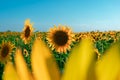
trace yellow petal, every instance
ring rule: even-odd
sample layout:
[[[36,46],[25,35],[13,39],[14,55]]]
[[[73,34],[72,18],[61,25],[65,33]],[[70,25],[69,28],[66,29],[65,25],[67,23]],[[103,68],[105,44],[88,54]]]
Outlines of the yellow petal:
[[[86,80],[87,78],[89,68],[93,60],[95,55],[94,54],[93,50],[93,46],[92,42],[87,39],[84,39],[80,42],[82,43],[80,43],[73,48],[71,52],[68,60],[66,64],[64,73],[62,79],[63,80]]]
[[[37,38],[33,46],[32,51],[31,60],[33,72],[34,76],[36,80],[60,80],[60,74],[57,66],[53,56],[52,55],[50,51],[47,47],[42,41],[43,40],[39,40]]]
[[[109,49],[98,63],[97,62],[96,68],[96,72],[97,80],[116,80],[117,77],[120,70],[120,59],[119,46],[120,45],[116,44],[114,45]]]
[[[31,80],[32,79],[29,72],[26,64],[21,52],[22,51],[18,49],[16,50],[15,59],[16,68],[19,78],[20,76],[20,80]]]
[[[12,63],[10,62],[8,62],[5,66],[3,76],[3,80],[19,80],[17,73]]]

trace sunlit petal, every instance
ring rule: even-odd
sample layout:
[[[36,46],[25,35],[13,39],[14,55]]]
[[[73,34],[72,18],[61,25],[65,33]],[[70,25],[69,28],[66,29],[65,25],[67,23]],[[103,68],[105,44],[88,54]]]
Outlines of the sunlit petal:
[[[30,77],[30,73],[25,62],[24,58],[23,57],[20,49],[17,49],[15,56],[15,60],[16,68],[18,75],[20,79],[21,80],[32,80],[31,75]]]
[[[91,64],[92,64],[94,57],[93,47],[92,42],[88,41],[90,40],[85,39],[83,40],[82,41],[82,42],[77,45],[73,48],[71,52],[68,60],[65,67],[64,76],[63,74],[62,80],[85,80],[87,79],[87,75],[89,74],[87,74]]]
[[[3,79],[4,80],[20,80],[14,67],[12,63],[10,62],[8,62],[5,66],[4,70]]]
[[[54,59],[50,51],[44,43],[40,40],[36,39],[36,40],[33,46],[32,51],[32,56],[31,57],[33,73],[36,80],[59,80],[60,78],[60,74],[58,68]]]
[[[98,63],[97,62],[96,68],[96,72],[97,80],[116,80],[117,77],[120,70],[120,57],[119,46],[116,44],[114,45],[109,49]]]

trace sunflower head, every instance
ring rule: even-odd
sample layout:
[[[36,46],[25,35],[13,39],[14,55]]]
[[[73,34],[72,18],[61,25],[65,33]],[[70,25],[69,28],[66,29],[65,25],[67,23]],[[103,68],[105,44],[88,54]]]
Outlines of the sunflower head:
[[[27,44],[29,42],[32,35],[33,31],[34,30],[32,26],[34,25],[32,24],[31,24],[29,19],[28,18],[25,22],[25,23],[22,34],[21,33],[21,37],[25,44]]]
[[[2,63],[6,63],[9,59],[10,61],[10,56],[12,51],[14,47],[14,45],[9,42],[6,42],[4,40],[0,46],[0,62]]]
[[[57,52],[62,53],[64,52],[65,54],[66,51],[71,49],[70,44],[71,46],[72,41],[74,41],[74,37],[73,39],[74,35],[71,29],[66,26],[57,26],[59,27],[54,26],[54,28],[51,28],[47,35],[47,39],[49,44],[50,44],[50,46],[52,49],[53,51],[55,49]]]
[[[28,52],[25,48],[23,51],[23,53],[25,56],[26,57],[30,54]]]

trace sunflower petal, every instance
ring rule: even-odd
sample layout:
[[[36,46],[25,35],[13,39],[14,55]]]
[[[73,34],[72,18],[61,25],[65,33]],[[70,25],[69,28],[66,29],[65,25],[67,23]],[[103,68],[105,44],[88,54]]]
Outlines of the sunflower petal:
[[[60,78],[60,76],[58,68],[54,59],[51,53],[47,47],[42,41],[37,39],[34,44],[32,50],[31,61],[32,63],[33,73],[36,80],[59,80]]]
[[[120,70],[120,57],[119,48],[118,44],[113,45],[110,49],[109,49],[98,63],[97,62],[96,69],[96,75],[98,80],[116,80],[118,74]]]
[[[84,39],[86,40],[82,40],[82,42],[75,46],[72,50],[70,54],[71,54],[69,58],[67,63],[66,63],[64,75],[63,74],[62,80],[86,80],[87,78],[87,76],[88,70],[94,58],[94,55],[92,42],[88,41],[90,40]]]
[[[31,80],[32,79],[29,72],[26,64],[21,52],[20,49],[17,49],[15,56],[15,60],[16,68],[18,75],[20,78],[20,80]]]
[[[19,80],[17,73],[14,67],[13,68],[13,64],[10,62],[8,62],[5,66],[3,77],[3,80]]]

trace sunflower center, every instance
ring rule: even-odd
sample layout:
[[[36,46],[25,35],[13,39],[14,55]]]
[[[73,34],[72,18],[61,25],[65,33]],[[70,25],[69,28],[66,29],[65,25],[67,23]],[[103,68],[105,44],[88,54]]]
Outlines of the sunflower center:
[[[68,36],[66,32],[62,31],[56,31],[53,37],[54,42],[58,45],[61,46],[65,45],[66,44],[68,40]]]
[[[1,55],[2,57],[6,57],[9,53],[9,47],[6,45],[5,45],[2,50],[1,52],[2,54]]]
[[[25,30],[25,36],[27,39],[30,35],[30,29],[28,25],[27,28]]]

